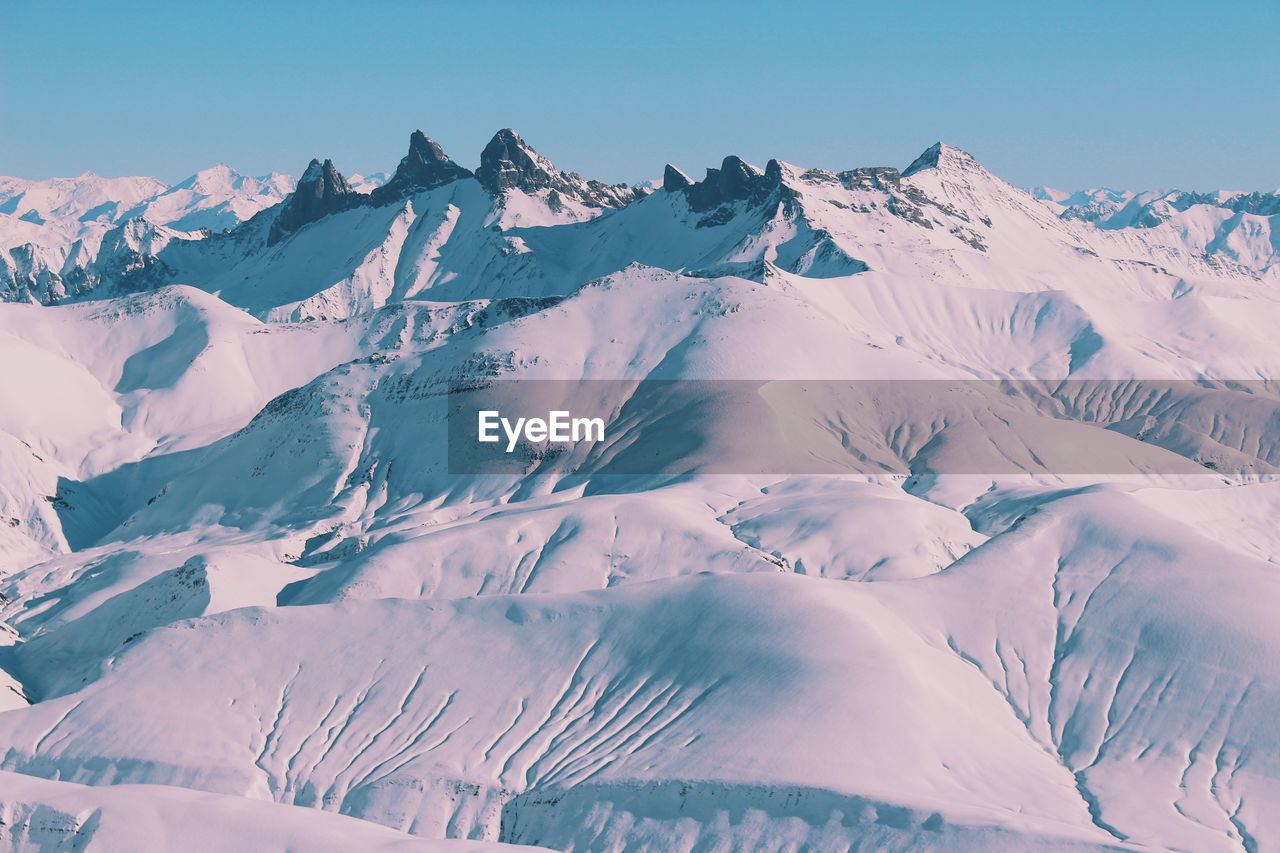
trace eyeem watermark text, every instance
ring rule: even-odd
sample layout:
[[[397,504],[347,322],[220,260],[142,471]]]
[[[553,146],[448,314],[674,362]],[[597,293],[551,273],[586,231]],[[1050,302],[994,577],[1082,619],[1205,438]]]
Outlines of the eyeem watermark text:
[[[478,414],[478,441],[489,443],[501,441],[498,432],[499,426],[507,439],[505,451],[511,454],[522,437],[529,443],[570,443],[582,441],[604,441],[605,422],[603,418],[575,418],[568,410],[549,411],[547,418],[517,418],[514,422],[504,417],[496,410],[480,410]]]

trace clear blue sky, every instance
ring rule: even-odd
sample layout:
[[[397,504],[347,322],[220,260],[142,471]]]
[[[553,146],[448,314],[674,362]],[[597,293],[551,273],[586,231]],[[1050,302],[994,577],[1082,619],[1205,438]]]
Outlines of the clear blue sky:
[[[36,178],[92,171],[107,175],[150,174],[172,181],[220,160],[252,174],[276,170],[298,174],[311,156],[329,156],[346,173],[393,169],[416,126],[438,139],[457,161],[470,166],[493,131],[510,125],[561,167],[611,181],[656,178],[668,159],[697,175],[730,152],[760,163],[773,156],[802,165],[841,168],[875,164],[904,165],[938,138],[967,149],[1000,175],[1021,185],[1276,189],[1280,184],[1280,3],[1159,2],[877,3],[586,2],[362,3],[207,0],[200,2],[45,2],[0,0],[0,173]]]

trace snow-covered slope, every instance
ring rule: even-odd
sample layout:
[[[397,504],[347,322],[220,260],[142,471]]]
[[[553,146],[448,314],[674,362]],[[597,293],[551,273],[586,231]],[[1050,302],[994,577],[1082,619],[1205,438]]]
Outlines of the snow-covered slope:
[[[0,297],[8,301],[57,302],[95,288],[103,277],[115,281],[150,263],[172,233],[183,233],[196,240],[208,232],[232,228],[262,210],[280,203],[293,189],[293,179],[280,173],[252,179],[220,163],[170,187],[152,178],[104,178],[88,173],[79,177],[36,182],[0,177]]]
[[[935,849],[978,848],[995,837],[1106,843],[1109,836],[1092,826],[1070,773],[1042,750],[982,674],[942,644],[931,643],[876,596],[876,586],[768,575],[751,578],[696,578],[577,595],[494,597],[447,602],[376,600],[337,606],[241,611],[145,635],[131,643],[94,687],[10,717],[24,728],[4,731],[15,769],[91,783],[149,781],[328,808],[408,830],[586,847],[642,821],[656,837],[677,835],[685,819],[669,814],[674,787],[692,788],[683,798],[693,814],[755,803],[766,819],[701,832],[757,850],[764,833],[803,843],[814,830],[848,846],[879,835],[892,844],[923,839],[932,818]],[[131,733],[142,718],[150,731],[174,730],[199,720],[199,744],[179,735],[186,758],[175,764],[171,746]],[[103,776],[87,770],[80,756],[101,738],[114,745]],[[57,726],[62,735],[33,762],[29,740]],[[578,825],[586,801],[608,808],[595,825]],[[849,798],[844,825],[824,826],[840,796]],[[127,695],[112,686],[117,680],[135,685]],[[235,650],[253,647],[262,652],[238,659]],[[760,737],[784,724],[787,736]],[[192,671],[194,659],[219,663]],[[773,790],[775,805],[754,798]],[[118,698],[100,703],[93,690]]]
[[[258,178],[246,176],[223,164],[218,164],[166,189],[123,213],[121,219],[140,217],[150,222],[183,231],[206,229],[217,231],[231,228],[248,219],[261,210],[279,203],[293,190],[294,182],[291,177],[277,173]]]
[[[1139,193],[1106,189],[1097,189],[1068,193],[1047,188],[1036,188],[1036,196],[1054,205],[1063,219],[1091,222],[1103,229],[1113,230],[1125,228],[1152,229],[1164,240],[1176,241],[1190,250],[1235,261],[1257,270],[1266,270],[1280,262],[1280,239],[1273,236],[1280,212],[1280,193],[1224,191],[1202,193],[1173,190],[1150,191]]]
[[[86,223],[96,221],[117,222],[123,212],[165,191],[167,186],[154,178],[140,177],[106,178],[87,172],[75,178],[55,178],[43,181],[27,181],[11,178],[0,178],[0,213],[37,225],[49,223],[72,222]]]
[[[255,838],[264,849],[500,849],[505,842],[569,851],[1264,850],[1280,843],[1280,696],[1275,619],[1280,415],[1277,268],[1257,253],[1197,246],[1185,218],[1150,227],[1101,227],[1062,208],[1133,200],[1037,198],[1004,182],[962,151],[939,143],[907,167],[830,171],[728,158],[696,182],[672,165],[652,193],[603,185],[560,170],[511,131],[500,131],[472,172],[419,131],[391,177],[360,184],[317,157],[288,196],[224,233],[190,232],[140,215],[109,226],[97,247],[38,274],[29,252],[16,302],[0,312],[0,614],[0,834],[15,849],[162,849],[187,824],[218,850]],[[587,380],[610,419],[608,442],[531,456],[493,475],[450,471],[446,389],[513,379]],[[666,420],[644,381],[752,382],[749,418],[726,396],[694,401]],[[220,171],[152,202],[152,210],[249,212],[202,202],[236,183]]]
[[[65,232],[75,238],[91,233],[93,224],[116,224],[140,216],[155,224],[173,226],[176,230],[221,229],[235,226],[263,208],[277,204],[293,189],[293,180],[288,176],[275,173],[261,178],[248,177],[221,163],[170,186],[148,177],[105,178],[89,173],[73,178],[56,178],[44,181],[28,181],[12,178],[0,178],[0,213],[23,222]],[[4,245],[9,246],[13,240],[6,238]]]
[[[193,853],[230,853],[247,850],[275,853],[298,850],[341,853],[354,850],[407,853],[530,853],[537,848],[483,842],[439,841],[414,837],[363,821],[178,788],[149,785],[125,785],[91,788],[0,771],[0,844],[14,853],[57,853],[61,851],[106,850],[159,853],[181,850]]]

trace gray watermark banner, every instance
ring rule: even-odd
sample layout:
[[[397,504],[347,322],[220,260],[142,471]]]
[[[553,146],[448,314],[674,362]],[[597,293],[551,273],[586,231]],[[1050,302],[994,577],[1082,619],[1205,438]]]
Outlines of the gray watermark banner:
[[[448,391],[448,468],[453,474],[525,474],[541,470],[565,474],[983,474],[1191,474],[1266,475],[1280,473],[1280,386],[1270,380],[1223,381],[1219,380],[586,380],[481,379],[451,382]]]

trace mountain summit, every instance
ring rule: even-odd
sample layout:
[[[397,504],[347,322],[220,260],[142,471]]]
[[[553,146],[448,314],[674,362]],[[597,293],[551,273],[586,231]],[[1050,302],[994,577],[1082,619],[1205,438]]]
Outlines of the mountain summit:
[[[689,177],[689,176],[677,167],[671,164],[667,164],[664,169],[662,188],[666,191],[670,192],[680,190],[692,185],[693,181]]]
[[[981,168],[975,159],[965,151],[942,142],[937,142],[926,150],[909,165],[902,173],[902,177],[909,177],[925,169],[962,170],[973,168]]]
[[[497,198],[513,190],[529,195],[544,196],[553,212],[561,210],[566,200],[575,201],[589,208],[620,207],[644,194],[624,184],[608,185],[596,180],[584,180],[578,173],[561,171],[548,159],[539,154],[510,128],[498,131],[483,150],[475,176],[484,188]]]
[[[373,203],[381,204],[400,199],[420,191],[430,190],[473,175],[472,172],[460,166],[447,156],[439,144],[418,129],[411,134],[408,153],[400,162],[392,178],[384,185],[373,190],[370,194]]]
[[[759,169],[734,155],[724,157],[720,168],[708,168],[703,180],[686,188],[691,208],[696,211],[709,210],[727,202],[747,199],[764,175]]]
[[[268,245],[275,244],[286,235],[309,223],[333,213],[350,207],[353,201],[360,197],[328,158],[322,162],[313,158],[300,179],[294,191],[282,205],[268,237]]]
[[[541,156],[512,129],[503,129],[496,133],[482,151],[476,177],[484,187],[492,193],[498,194],[507,189],[518,189],[529,192],[545,188],[558,189],[567,188],[566,183],[552,162]]]

